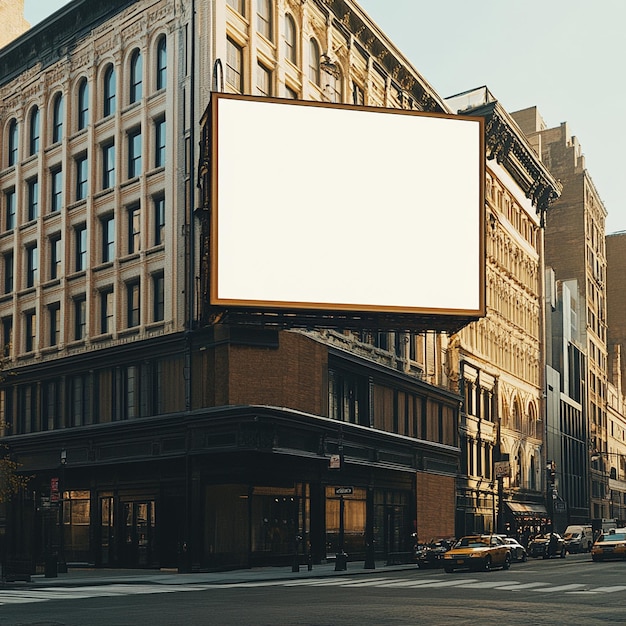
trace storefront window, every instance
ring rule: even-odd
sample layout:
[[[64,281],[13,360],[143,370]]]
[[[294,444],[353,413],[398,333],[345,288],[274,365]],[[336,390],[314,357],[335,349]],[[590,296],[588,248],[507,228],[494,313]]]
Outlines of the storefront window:
[[[63,518],[64,540],[64,554],[66,561],[86,561],[89,557],[89,535],[90,513],[90,493],[87,489],[83,491],[65,491],[63,494]]]
[[[341,496],[336,494],[336,485],[326,486],[326,548],[327,556],[333,558],[340,550],[340,513],[342,496],[344,507],[344,525],[343,550],[350,556],[364,553],[365,545],[366,499],[366,489],[353,487],[352,494]]]

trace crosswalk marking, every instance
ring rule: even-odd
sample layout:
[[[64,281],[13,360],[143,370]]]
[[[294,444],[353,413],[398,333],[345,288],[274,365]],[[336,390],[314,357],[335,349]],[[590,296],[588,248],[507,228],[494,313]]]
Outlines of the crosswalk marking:
[[[535,591],[542,593],[553,593],[567,591],[572,591],[580,589],[587,586],[584,584],[568,584],[566,585],[554,586],[538,589]]]
[[[259,588],[271,586],[277,587],[340,587],[345,590],[368,587],[424,590],[433,588],[490,589],[503,592],[524,590],[533,593],[560,593],[581,595],[608,594],[626,591],[626,585],[600,586],[594,588],[584,584],[568,584],[558,585],[539,581],[524,583],[513,580],[481,580],[476,578],[456,577],[437,578],[389,577],[336,576],[327,578],[311,578],[296,580],[271,580],[252,582],[181,584],[125,584],[121,583],[72,587],[41,587],[34,589],[3,589],[0,595],[0,606],[83,598],[125,596],[212,590],[221,589],[240,589]]]

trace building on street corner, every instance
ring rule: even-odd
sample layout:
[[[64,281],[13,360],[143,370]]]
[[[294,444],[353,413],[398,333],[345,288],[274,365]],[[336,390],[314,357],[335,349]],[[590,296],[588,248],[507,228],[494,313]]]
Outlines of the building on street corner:
[[[204,255],[198,169],[201,122],[216,76],[213,68],[220,59],[226,92],[406,109],[451,115],[449,107],[354,2],[340,0],[179,2],[160,0],[75,0],[0,50],[0,89],[4,106],[0,116],[0,200],[1,344],[7,360],[2,391],[3,439],[31,480],[29,488],[0,512],[6,558],[28,562],[34,571],[50,561],[128,567],[230,568],[285,563],[316,563],[346,552],[349,558],[409,559],[414,537],[449,536],[455,533],[455,488],[461,453],[458,429],[462,397],[443,356],[449,339],[443,329],[316,328],[246,325],[205,318],[202,285]],[[344,158],[363,158],[374,167],[379,155],[350,155],[345,146],[333,152],[337,169]],[[322,185],[319,172],[311,172],[311,186]],[[269,184],[281,191],[279,171]]]

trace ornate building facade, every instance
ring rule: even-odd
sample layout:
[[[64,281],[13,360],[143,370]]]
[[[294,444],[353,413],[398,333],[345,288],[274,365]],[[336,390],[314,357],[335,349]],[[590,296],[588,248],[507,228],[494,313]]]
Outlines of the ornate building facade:
[[[205,322],[202,318],[200,208],[196,166],[201,116],[214,87],[244,93],[446,112],[449,107],[356,5],[350,1],[232,0],[209,3],[154,0],[75,0],[0,51],[0,191],[1,337],[9,374],[2,387],[3,438],[32,479],[31,488],[2,513],[8,556],[25,555],[35,567],[52,551],[63,561],[135,567],[167,566],[216,568],[324,559],[346,550],[353,558],[409,553],[415,531],[424,537],[454,534],[455,484],[460,452],[457,426],[462,397],[448,385],[456,376],[445,359],[447,336],[434,333],[318,330],[289,331]],[[311,172],[312,185],[322,184],[317,173]],[[280,174],[270,184],[280,189]],[[224,72],[214,71],[219,58]]]
[[[544,434],[543,365],[545,361],[542,301],[543,287],[543,228],[546,211],[560,193],[560,186],[536,155],[516,124],[485,87],[447,99],[452,108],[466,114],[481,115],[486,118],[487,169],[486,174],[487,248],[486,271],[487,293],[487,316],[452,335],[448,354],[450,369],[460,373],[459,385],[464,401],[460,430],[462,457],[461,471],[457,484],[457,534],[497,529],[522,534],[527,528],[538,529],[550,523],[544,500],[545,459],[542,453]]]

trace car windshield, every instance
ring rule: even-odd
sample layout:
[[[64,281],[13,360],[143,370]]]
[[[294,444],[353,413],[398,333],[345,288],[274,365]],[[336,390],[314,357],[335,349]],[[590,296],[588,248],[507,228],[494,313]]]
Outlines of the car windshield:
[[[488,539],[482,539],[478,537],[464,537],[457,543],[455,547],[464,547],[477,548],[484,547],[490,544]]]
[[[598,542],[607,541],[626,541],[626,532],[621,532],[619,533],[613,533],[605,535],[601,535],[598,540]]]
[[[571,533],[565,533],[563,537],[565,539],[575,539],[580,537],[580,533],[575,533],[569,532]]]

